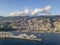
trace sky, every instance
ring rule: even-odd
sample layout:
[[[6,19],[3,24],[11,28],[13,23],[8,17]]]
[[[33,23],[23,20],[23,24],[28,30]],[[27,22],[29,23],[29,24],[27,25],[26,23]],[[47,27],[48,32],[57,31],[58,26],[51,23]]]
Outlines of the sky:
[[[38,13],[39,13],[39,15],[43,14],[47,14],[48,13],[52,15],[60,15],[60,0],[0,0],[0,16],[10,16],[10,15],[14,16],[19,15],[25,15],[29,14],[34,15]]]

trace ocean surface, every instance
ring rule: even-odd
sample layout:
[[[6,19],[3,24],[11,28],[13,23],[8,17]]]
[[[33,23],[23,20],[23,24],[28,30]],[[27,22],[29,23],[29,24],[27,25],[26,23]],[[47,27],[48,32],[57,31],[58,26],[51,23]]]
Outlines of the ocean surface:
[[[0,39],[0,45],[60,45],[60,34],[54,33],[39,33],[41,34],[37,33],[34,33],[34,36],[35,34],[38,38],[42,38],[42,41],[38,41],[26,40],[14,39]],[[39,37],[39,35],[40,35],[40,36]]]

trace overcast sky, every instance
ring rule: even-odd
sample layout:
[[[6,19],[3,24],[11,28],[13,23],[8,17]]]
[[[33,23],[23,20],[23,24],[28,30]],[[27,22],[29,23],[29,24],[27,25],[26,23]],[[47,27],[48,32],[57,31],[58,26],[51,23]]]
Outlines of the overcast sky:
[[[60,12],[60,0],[0,0],[0,16],[7,16],[12,15],[16,15],[17,12],[17,15],[21,15],[32,14],[37,14],[37,13],[41,14],[45,14],[48,12],[52,14],[58,14],[59,16]],[[25,9],[25,13],[24,11]],[[43,13],[40,13],[41,12]],[[46,12],[46,13],[45,13],[45,12]]]

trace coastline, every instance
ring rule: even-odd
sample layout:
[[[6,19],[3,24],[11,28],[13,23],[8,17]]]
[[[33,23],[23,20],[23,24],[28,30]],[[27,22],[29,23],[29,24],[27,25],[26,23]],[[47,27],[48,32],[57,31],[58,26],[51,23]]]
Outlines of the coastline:
[[[15,39],[26,40],[38,41],[42,41],[41,37],[39,40],[38,38],[34,39],[33,39],[21,38],[17,36],[12,36],[2,35],[1,37],[0,35],[0,39],[13,39],[11,38]]]
[[[60,32],[58,32],[52,31],[54,32],[46,31],[47,32],[42,31],[40,32],[31,32],[34,33],[59,33],[60,35]]]

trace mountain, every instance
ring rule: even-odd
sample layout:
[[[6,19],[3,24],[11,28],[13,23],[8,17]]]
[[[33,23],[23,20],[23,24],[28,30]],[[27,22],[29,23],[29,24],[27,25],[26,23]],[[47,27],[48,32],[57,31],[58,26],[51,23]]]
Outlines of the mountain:
[[[51,16],[44,15],[46,16],[20,16],[6,17],[0,17],[0,26],[1,28],[3,24],[3,28],[4,27],[8,28],[11,27],[18,30],[23,31],[50,31],[55,30],[56,31],[60,31],[60,16],[58,15],[54,15],[56,16],[50,15]]]

